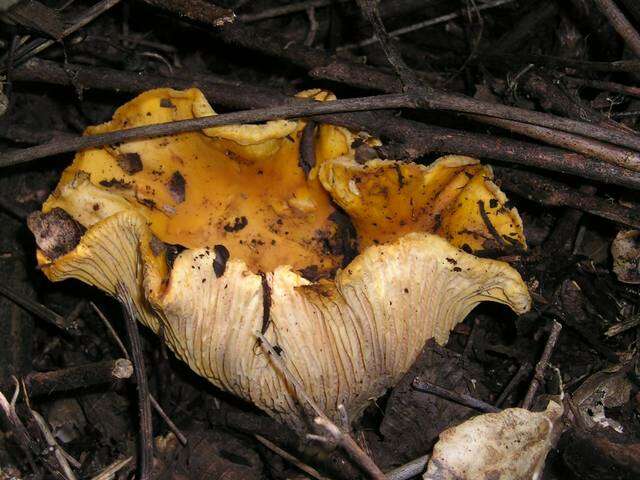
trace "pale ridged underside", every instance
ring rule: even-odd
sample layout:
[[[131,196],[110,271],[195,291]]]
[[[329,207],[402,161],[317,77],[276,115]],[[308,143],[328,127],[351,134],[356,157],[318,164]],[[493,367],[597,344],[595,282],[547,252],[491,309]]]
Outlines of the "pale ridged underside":
[[[440,343],[446,342],[450,331],[481,301],[489,300],[506,304],[518,313],[529,309],[530,299],[526,287],[516,271],[503,262],[478,258],[460,251],[438,236],[424,233],[411,233],[390,244],[368,248],[337,275],[335,281],[312,284],[287,267],[281,267],[266,275],[271,301],[267,338],[282,349],[282,357],[310,395],[330,417],[337,417],[337,404],[344,403],[351,418],[355,418],[367,404],[397,382],[410,366],[428,339],[433,337]],[[157,332],[162,328],[167,343],[192,369],[216,385],[253,403],[274,417],[299,430],[305,429],[305,418],[297,395],[258,343],[255,333],[263,328],[263,289],[261,276],[251,272],[241,260],[230,258],[223,276],[218,278],[213,268],[214,251],[206,249],[185,250],[176,258],[168,279],[163,279],[149,245],[151,237],[146,221],[138,213],[123,211],[93,226],[75,250],[42,268],[51,280],[77,278],[116,296],[119,282],[134,301],[142,322]]]

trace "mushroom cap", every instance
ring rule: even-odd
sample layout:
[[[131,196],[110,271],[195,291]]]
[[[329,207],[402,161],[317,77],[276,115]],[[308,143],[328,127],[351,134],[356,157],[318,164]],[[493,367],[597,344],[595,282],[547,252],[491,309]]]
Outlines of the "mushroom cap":
[[[524,249],[521,223],[516,211],[505,207],[505,196],[490,182],[491,170],[468,157],[446,157],[429,167],[373,159],[362,166],[355,161],[354,138],[375,145],[378,140],[327,124],[315,129],[315,164],[306,176],[299,164],[299,133],[304,127],[304,121],[237,126],[128,143],[79,153],[42,209],[47,213],[62,210],[87,230],[73,250],[53,256],[39,249],[38,261],[47,277],[54,281],[75,277],[114,296],[125,295],[132,300],[142,323],[163,334],[168,346],[200,376],[252,403],[298,431],[306,430],[308,415],[295,390],[256,339],[255,331],[262,331],[309,394],[330,417],[338,418],[338,405],[342,404],[354,420],[371,400],[396,383],[413,362],[429,338],[446,343],[450,330],[483,300],[504,303],[520,314],[530,309],[530,296],[519,274],[506,263],[477,257],[453,246],[467,244],[470,250],[487,248],[487,238],[509,236]],[[199,90],[182,92],[162,89],[144,93],[117,111],[113,121],[91,132],[136,125],[212,112]],[[335,239],[344,234],[329,217],[340,213],[332,199],[350,215],[362,247],[355,259],[319,244],[314,227],[332,228]],[[299,272],[310,265],[335,272],[328,278],[310,282]],[[217,219],[247,215],[248,226],[228,232]],[[171,180],[176,169],[184,179],[183,199],[171,195]],[[313,210],[298,209],[288,201],[302,198],[301,191],[315,202]],[[247,239],[259,234],[277,241],[246,247]],[[267,227],[278,220],[293,227],[288,234]],[[306,92],[306,97],[328,99],[324,92]],[[170,243],[187,247],[174,257]],[[344,191],[356,183],[359,195]],[[288,203],[288,209],[278,210],[276,201]],[[477,200],[486,201],[484,213],[478,207]],[[464,214],[470,218],[467,230],[463,229]],[[435,215],[440,215],[439,229],[434,227]]]
[[[270,271],[285,263],[297,268],[315,265],[319,271],[334,272],[343,262],[348,245],[342,245],[344,235],[342,223],[335,221],[338,214],[327,193],[316,179],[309,180],[299,165],[298,150],[304,122],[277,120],[261,125],[229,125],[164,137],[145,139],[78,152],[72,165],[65,170],[56,190],[42,207],[45,212],[60,207],[86,227],[124,209],[135,209],[148,219],[154,234],[163,242],[194,248],[224,244],[233,257],[240,256],[256,271]],[[120,129],[216,114],[198,89],[185,90],[155,89],[144,93],[118,109],[110,122],[87,129],[87,134],[97,134]],[[348,130],[326,125],[319,130],[315,156],[319,162],[348,152]],[[79,176],[89,181],[80,189],[74,188]]]

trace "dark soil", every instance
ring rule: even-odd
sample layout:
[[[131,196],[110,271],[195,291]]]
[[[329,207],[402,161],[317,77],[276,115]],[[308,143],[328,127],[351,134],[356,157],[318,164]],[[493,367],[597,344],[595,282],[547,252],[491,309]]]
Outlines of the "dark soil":
[[[455,329],[446,347],[429,343],[406,377],[382,398],[375,400],[354,427],[353,436],[384,472],[430,452],[442,431],[480,413],[476,410],[411,387],[414,377],[503,408],[522,405],[554,319],[563,327],[549,363],[542,378],[532,408],[539,409],[561,389],[576,405],[566,400],[565,431],[548,458],[543,479],[640,479],[640,286],[619,281],[613,270],[611,243],[619,231],[640,227],[640,170],[613,164],[600,158],[619,155],[618,147],[602,141],[604,151],[585,154],[571,141],[560,144],[556,129],[545,140],[527,128],[439,110],[411,110],[322,117],[371,131],[384,141],[383,149],[361,148],[359,159],[380,155],[427,164],[444,153],[468,154],[494,165],[497,179],[523,218],[529,248],[526,252],[489,249],[486,254],[509,262],[522,273],[536,303],[531,312],[518,318],[505,307],[483,304]],[[22,45],[59,35],[97,1],[43,1],[8,13],[0,28],[5,113],[0,115],[0,152],[4,152],[81,134],[85,127],[109,120],[115,109],[139,92],[158,86],[201,87],[218,112],[278,105],[297,91],[323,87],[344,98],[401,90],[402,85],[378,42],[345,49],[374,35],[356,2],[335,0],[323,6],[253,21],[252,16],[294,3],[280,0],[222,0],[212,3],[205,0],[123,1],[36,54],[26,53]],[[454,12],[459,16],[400,36],[391,41],[420,81],[438,89],[636,134],[640,112],[640,55],[591,0],[515,0],[487,10],[479,0],[381,0],[381,15],[388,32]],[[0,155],[0,390],[10,401],[14,390],[13,378],[85,365],[101,365],[124,356],[89,302],[103,310],[122,339],[128,338],[122,313],[117,302],[75,281],[51,283],[36,269],[36,244],[45,245],[56,225],[39,216],[30,217],[42,233],[36,240],[27,227],[27,214],[39,209],[73,156],[65,154],[7,167]],[[301,439],[256,409],[213,387],[172,356],[160,337],[140,329],[150,393],[189,442],[184,447],[154,410],[154,479],[307,478],[302,471],[261,442],[257,434],[331,478],[366,478],[344,453]],[[30,398],[29,407],[43,415],[60,445],[80,463],[74,470],[78,478],[92,478],[116,460],[135,457],[115,478],[133,478],[139,448],[137,387],[132,381],[87,382]],[[29,455],[12,425],[0,422],[0,478],[60,478],[58,462],[32,420],[21,394],[17,411],[34,443]],[[634,29],[640,30],[640,9],[636,0],[615,0]],[[169,187],[177,202],[185,198],[185,179],[176,171]],[[216,275],[224,273],[228,251],[216,245]],[[63,249],[49,252],[56,257],[74,246],[82,232],[75,226]],[[127,172],[139,169],[140,159],[125,155],[119,160]],[[216,27],[227,8],[237,13],[235,22]],[[228,226],[231,232],[247,226],[244,216]],[[351,240],[329,248],[351,251]],[[306,158],[304,168],[312,168],[314,159]],[[639,262],[640,250],[629,261]]]

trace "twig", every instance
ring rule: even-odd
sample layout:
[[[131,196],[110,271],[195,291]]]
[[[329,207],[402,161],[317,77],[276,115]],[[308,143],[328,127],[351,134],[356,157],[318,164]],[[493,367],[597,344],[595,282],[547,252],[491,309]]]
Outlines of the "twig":
[[[357,98],[327,102],[301,102],[297,104],[262,109],[258,109],[170,122],[120,130],[103,134],[75,137],[71,139],[55,140],[45,144],[3,154],[0,158],[0,167],[6,167],[53,155],[143,138],[149,138],[199,130],[215,126],[267,121],[277,119],[286,119],[330,113],[410,107],[415,102],[406,94],[392,94],[371,97]]]
[[[243,14],[236,15],[238,20],[245,23],[249,23],[261,20],[274,18],[308,10],[310,8],[319,8],[329,6],[335,3],[346,3],[353,0],[307,0],[300,2],[269,9],[265,9],[257,13]]]
[[[506,120],[544,127],[551,130],[571,133],[640,151],[640,136],[630,132],[580,121],[540,112],[469,98],[462,95],[430,90],[428,97],[419,99],[419,106],[426,109],[445,110],[485,117],[487,121]],[[362,66],[352,67],[345,61],[338,61],[328,66],[316,68],[309,72],[311,76],[339,82],[359,87],[371,87],[387,92],[394,91],[394,84],[392,80],[388,80],[381,85],[367,85],[369,76],[364,70],[371,68]]]
[[[493,413],[500,412],[501,409],[469,395],[458,393],[444,388],[417,377],[412,381],[412,387],[416,390],[421,392],[433,394],[476,410],[487,413]]]
[[[532,173],[500,166],[496,166],[494,170],[502,188],[507,191],[546,206],[557,206],[570,207],[618,223],[640,229],[640,210],[626,207],[592,195],[588,195],[563,183],[557,181],[550,178]]]
[[[605,331],[604,335],[608,337],[612,337],[617,335],[632,328],[634,328],[640,325],[640,314],[638,314],[626,320],[616,324],[612,326]]]
[[[570,84],[592,88],[600,89],[606,91],[623,94],[635,97],[640,98],[640,88],[607,81],[603,81],[571,77],[564,77],[564,80]]]
[[[356,98],[326,102],[303,102],[271,108],[244,111],[132,128],[96,135],[77,137],[71,139],[55,140],[46,144],[6,153],[0,159],[0,167],[5,167],[52,155],[142,138],[169,135],[181,132],[199,130],[215,126],[239,123],[257,122],[283,118],[298,118],[332,113],[387,109],[424,107],[430,109],[445,109],[467,113],[473,113],[499,117],[503,114],[507,117],[528,123],[535,123],[552,128],[569,131],[623,145],[640,149],[640,137],[633,134],[552,115],[489,103],[441,92],[434,95],[433,91],[429,91],[429,98],[418,98],[413,94],[391,94]]]
[[[91,307],[101,320],[107,329],[113,340],[115,341],[121,352],[127,360],[130,360],[129,352],[113,327],[101,310],[97,306],[94,302],[90,302]]]
[[[25,393],[32,397],[57,393],[108,383],[129,378],[134,372],[130,361],[125,359],[109,360],[47,372],[33,372],[26,375],[22,381],[25,388]],[[3,388],[10,388],[6,384]]]
[[[610,145],[600,141],[589,139],[585,137],[534,125],[491,117],[472,115],[466,115],[467,117],[485,124],[494,126],[525,135],[552,145],[575,151],[584,155],[604,161],[633,171],[640,172],[640,153]]]
[[[580,120],[629,132],[633,130],[623,124],[613,121],[601,112],[595,109],[586,103],[576,95],[568,92],[567,89],[561,87],[554,79],[539,73],[530,72],[522,83],[523,90],[537,100],[541,107],[549,113],[559,114],[576,120]]]
[[[412,478],[417,477],[424,472],[431,456],[428,454],[417,458],[391,471],[386,473],[387,480],[408,480]]]
[[[91,480],[108,480],[113,479],[115,474],[120,470],[126,466],[132,461],[133,457],[128,457],[114,462],[97,475],[91,478]]]
[[[387,156],[398,160],[415,158],[432,153],[455,153],[519,164],[570,174],[606,183],[640,189],[640,175],[621,168],[566,151],[498,136],[455,130],[426,124],[387,114],[360,112],[322,115],[315,118],[316,120],[358,130],[365,130],[390,142],[381,148]],[[172,84],[173,88],[188,88],[194,85],[200,87],[211,102],[231,108],[247,108],[266,107],[295,101],[277,91],[248,85],[220,83],[202,78],[169,77],[116,70],[106,68],[71,65],[63,66],[57,63],[33,58],[14,71],[16,80],[34,81],[66,85],[72,85],[70,74],[84,88],[96,88],[135,93]]]
[[[36,465],[33,452],[37,450],[26,428],[18,416],[15,410],[15,401],[19,392],[19,385],[16,380],[16,390],[11,404],[0,391],[0,410],[3,411],[7,423],[16,437],[17,442],[20,448],[26,456],[27,460],[34,472],[38,473],[39,469]]]
[[[342,447],[361,468],[374,480],[387,480],[384,474],[375,463],[360,447],[351,436],[343,432],[332,422],[328,418],[316,417],[313,422],[325,431],[325,438],[331,439],[331,442]]]
[[[506,53],[516,51],[521,47],[524,41],[535,33],[539,33],[539,27],[548,22],[556,16],[558,12],[558,4],[552,1],[541,4],[534,4],[530,11],[524,15],[503,35],[494,43],[490,46],[489,50],[494,53]],[[481,5],[476,8],[479,12],[485,5]]]
[[[317,415],[313,422],[324,430],[326,437],[308,436],[310,438],[327,441],[327,437],[335,444],[341,446],[362,469],[369,474],[372,479],[377,480],[383,480],[386,478],[383,473],[372,460],[358,445],[349,434],[342,432],[326,415],[317,404],[306,392],[300,381],[297,378],[290,370],[265,336],[260,332],[256,330],[255,334],[261,341],[260,345],[267,349],[275,366],[280,370],[285,377],[294,387],[298,395],[308,403]],[[338,408],[344,409],[343,405],[339,405]]]
[[[529,388],[525,397],[522,403],[522,408],[527,409],[531,407],[535,395],[540,385],[544,379],[544,372],[548,364],[562,329],[562,325],[558,322],[552,319],[551,329],[543,352],[540,359],[535,368],[535,372]]]
[[[306,464],[294,456],[259,434],[254,434],[254,436],[259,442],[272,451],[286,460],[293,465],[313,478],[320,480],[331,480],[323,476],[315,469]]]
[[[404,91],[408,92],[412,92],[417,95],[424,94],[426,89],[421,84],[415,72],[406,65],[399,50],[396,45],[392,42],[391,38],[387,32],[381,17],[379,9],[379,0],[356,0],[362,12],[372,26],[382,49],[387,59],[402,81]]]
[[[199,22],[218,27],[235,20],[235,14],[231,10],[215,5],[203,0],[143,0],[149,4],[158,7],[194,21]]]
[[[316,163],[315,154],[315,142],[316,122],[310,121],[305,126],[302,132],[300,143],[300,165],[307,176],[312,169],[313,169]]]
[[[319,26],[319,24],[316,18],[315,11],[315,7],[308,7],[307,10],[307,15],[309,23],[309,29],[306,37],[304,43],[305,46],[312,46],[315,40]]]
[[[284,59],[303,68],[310,70],[309,74],[317,78],[336,81],[350,85],[388,92],[398,91],[398,82],[394,76],[371,67],[343,60],[337,60],[327,52],[317,49],[294,44],[290,45],[285,41],[268,32],[243,25],[236,25],[220,30],[221,38],[225,41],[258,51],[262,53]],[[636,134],[534,111],[474,99],[460,95],[430,89],[428,97],[412,96],[412,100],[421,108],[474,114],[502,118],[564,131],[635,149],[640,151],[640,136]]]
[[[513,68],[514,65],[532,64],[550,68],[556,68],[580,70],[586,72],[623,72],[632,73],[640,71],[640,61],[636,60],[624,60],[609,62],[590,61],[573,59],[562,57],[557,57],[546,55],[524,54],[506,54],[482,53],[470,61],[473,63],[489,63],[495,66]]]
[[[326,415],[319,406],[307,393],[302,384],[284,362],[279,354],[265,336],[262,332],[256,331],[255,334],[260,341],[260,345],[267,349],[275,366],[282,372],[287,380],[292,383],[300,397],[307,402],[317,416],[328,419]]]
[[[164,420],[168,427],[176,436],[183,446],[189,442],[186,437],[164,411],[153,395],[149,392],[149,397],[151,405],[159,416]],[[92,302],[90,302],[91,306],[102,321],[112,338],[116,343],[126,359],[130,359],[128,352],[122,341],[113,327],[101,310]]]
[[[459,11],[450,13],[397,29],[388,32],[390,37],[396,37],[425,28],[435,25],[448,22],[461,16],[463,14]],[[347,50],[370,45],[376,43],[378,39],[376,35],[353,44],[345,45],[337,49],[339,50]],[[506,4],[511,3],[515,0],[494,0],[478,6],[476,10],[480,11],[497,7]]]
[[[136,380],[138,396],[138,404],[140,431],[140,439],[138,463],[138,480],[150,480],[152,472],[153,450],[153,437],[149,393],[144,360],[136,318],[135,308],[130,298],[122,285],[118,283],[117,288],[118,299],[122,304],[130,346]]]
[[[613,113],[611,116],[616,119],[629,118],[636,117],[640,116],[640,111],[636,110],[632,111],[622,112],[620,112]]]
[[[0,295],[4,296],[35,316],[44,320],[64,332],[72,336],[77,336],[81,333],[77,329],[77,325],[67,325],[64,317],[58,314],[44,305],[30,299],[25,296],[18,293],[2,284],[0,284]]]
[[[14,383],[15,390],[10,404],[0,391],[0,410],[4,411],[6,418],[11,429],[16,437],[18,443],[26,455],[29,462],[38,477],[41,476],[40,470],[33,461],[36,458],[40,459],[50,473],[56,478],[65,478],[65,468],[63,465],[68,457],[75,464],[79,463],[60,448],[54,452],[55,462],[49,455],[53,451],[47,449],[43,451],[39,443],[31,435],[35,430],[28,430],[22,421],[18,416],[16,410],[16,403],[20,393],[20,384],[16,378],[12,376]],[[30,408],[28,397],[25,392],[24,398],[30,413],[36,413]],[[61,463],[59,459],[59,455],[65,455]],[[37,421],[34,416],[34,421]]]
[[[624,40],[627,45],[633,52],[636,56],[640,57],[640,35],[622,12],[612,0],[594,0],[594,2],[597,6],[607,18],[613,27]]]
[[[149,394],[149,398],[151,405],[159,416],[163,419],[170,431],[172,431],[178,440],[183,446],[187,445],[188,441],[185,436],[177,426],[165,412],[155,398],[150,392]]]
[[[64,475],[67,480],[76,480],[76,477],[72,470],[67,458],[68,454],[64,453],[61,447],[60,447],[45,421],[39,413],[29,408],[29,410],[36,423],[40,429],[42,434],[50,449],[52,449],[55,457]],[[81,465],[74,459],[77,469]]]
[[[531,363],[526,362],[521,363],[519,368],[497,399],[494,404],[497,407],[501,407],[501,406],[507,398],[515,389],[523,378],[527,375],[531,367]]]
[[[70,21],[70,25],[64,29],[57,41],[62,40],[78,30],[82,28],[106,11],[118,4],[122,0],[102,0],[85,11]],[[44,50],[56,42],[50,39],[44,39],[38,38],[20,47],[16,53],[15,64],[21,63]],[[7,68],[6,64],[0,71],[1,72],[3,68]]]

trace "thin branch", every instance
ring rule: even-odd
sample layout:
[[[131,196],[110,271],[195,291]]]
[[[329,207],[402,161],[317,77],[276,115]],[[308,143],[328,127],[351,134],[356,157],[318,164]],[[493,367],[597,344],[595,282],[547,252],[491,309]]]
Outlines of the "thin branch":
[[[102,0],[86,10],[70,21],[70,25],[64,29],[59,38],[55,40],[37,38],[19,48],[15,55],[15,63],[19,64],[36,55],[46,49],[50,46],[74,33],[88,24],[99,16],[119,3],[122,0]],[[4,65],[0,72],[8,66]]]
[[[640,175],[618,167],[567,151],[503,137],[434,126],[383,113],[358,112],[352,113],[329,114],[316,117],[316,121],[333,124],[356,130],[365,130],[380,137],[386,144],[381,148],[387,157],[399,160],[416,158],[433,153],[454,153],[491,159],[565,173],[610,184],[640,189]],[[244,109],[299,102],[275,90],[235,83],[220,83],[207,77],[167,77],[158,75],[76,65],[63,66],[54,62],[37,59],[32,59],[16,69],[15,80],[44,82],[48,84],[72,85],[71,78],[84,88],[95,88],[134,93],[168,85],[178,88],[200,87],[211,102],[229,108]]]
[[[162,419],[166,424],[170,431],[175,435],[178,440],[183,446],[187,445],[188,441],[186,437],[168,415],[167,415],[153,395],[149,392],[149,398],[151,405],[157,413]]]
[[[65,453],[59,445],[44,419],[40,414],[29,407],[29,410],[47,443],[48,447],[52,450],[61,470],[61,472],[67,480],[76,480],[77,478],[73,472],[67,458],[68,454]],[[81,466],[74,458],[73,460],[77,469]]]
[[[49,156],[144,138],[149,138],[205,129],[214,126],[259,122],[278,119],[285,119],[331,113],[400,108],[413,106],[415,104],[407,94],[392,94],[372,97],[357,98],[327,102],[303,102],[293,105],[285,105],[277,107],[236,112],[138,127],[115,131],[103,134],[75,137],[71,139],[54,140],[45,144],[3,154],[0,158],[0,167],[10,166]]]
[[[640,172],[640,153],[608,144],[597,140],[592,140],[582,136],[550,129],[545,127],[491,117],[475,115],[466,115],[467,117],[484,124],[495,126],[530,137],[548,144],[574,151],[593,158],[634,171]]]
[[[496,407],[483,401],[466,394],[460,394],[431,383],[418,377],[413,380],[412,385],[413,388],[418,391],[435,395],[485,413],[493,413],[500,412],[502,409]]]
[[[513,68],[514,65],[523,65],[532,64],[543,67],[551,68],[572,69],[587,72],[623,72],[632,73],[640,71],[640,61],[636,60],[622,60],[610,62],[580,60],[546,55],[524,54],[510,54],[482,53],[469,61],[475,64],[479,63],[492,64],[493,66]]]
[[[392,42],[391,38],[387,32],[381,17],[379,7],[379,0],[356,0],[363,14],[371,24],[376,34],[376,37],[387,59],[402,81],[404,91],[413,92],[418,96],[425,90],[418,78],[415,71],[408,67],[404,61],[400,52],[396,45]]]
[[[144,359],[136,317],[135,308],[131,299],[122,285],[118,284],[117,289],[118,298],[122,304],[130,346],[136,380],[138,396],[138,407],[140,431],[140,439],[138,463],[138,480],[150,480],[152,473],[153,451],[153,436],[148,384],[146,374]]]
[[[550,333],[546,342],[545,347],[540,359],[535,368],[535,373],[526,395],[522,403],[522,408],[527,409],[531,407],[535,395],[539,387],[542,383],[544,379],[544,372],[548,364],[562,329],[562,325],[553,319]]]
[[[612,0],[594,0],[594,2],[606,17],[614,28],[623,39],[632,52],[638,57],[640,57],[640,35],[622,12]]]
[[[128,378],[134,373],[130,360],[120,359],[103,361],[46,372],[33,372],[26,375],[22,381],[25,388],[25,393],[32,397],[70,391],[91,386],[109,383]],[[5,390],[10,385],[4,385]]]
[[[313,422],[324,430],[326,437],[308,436],[317,439],[323,439],[327,442],[327,437],[334,443],[342,447],[361,468],[370,475],[373,480],[385,480],[386,478],[384,474],[375,463],[359,446],[348,433],[342,432],[338,426],[330,420],[317,404],[306,392],[303,386],[296,376],[292,373],[283,360],[268,340],[260,331],[254,333],[261,341],[260,345],[267,349],[274,364],[291,384],[293,385],[298,395],[309,404],[317,416]],[[344,407],[340,404],[338,408],[344,411]]]
[[[69,325],[64,317],[60,315],[44,305],[33,300],[9,288],[0,283],[0,295],[4,296],[18,305],[28,312],[46,321],[58,329],[72,336],[78,336],[80,333],[75,324]]]
[[[564,80],[570,84],[592,88],[599,89],[610,92],[619,93],[633,97],[640,98],[640,87],[635,87],[607,81],[602,81],[587,79],[572,77],[564,77]]]
[[[522,197],[545,206],[558,207],[568,207],[633,228],[640,228],[640,209],[627,207],[586,193],[550,178],[529,172],[500,166],[496,166],[494,170],[502,188],[508,192],[514,193]]]
[[[394,30],[388,32],[389,36],[396,37],[435,25],[448,22],[462,16],[462,11],[456,11],[454,12],[413,24]],[[375,43],[379,40],[375,35],[371,37],[353,44],[345,45],[337,49],[339,50],[347,50],[370,45]],[[494,0],[478,6],[477,11],[486,10],[514,2],[516,0]]]
[[[113,479],[116,473],[123,468],[129,464],[133,459],[131,456],[123,459],[117,460],[108,466],[101,472],[97,475],[91,478],[91,480],[109,480]]]
[[[235,15],[233,11],[216,5],[203,0],[143,0],[144,2],[154,6],[168,11],[191,20],[217,27],[219,27],[227,23],[234,21]]]
[[[112,338],[116,343],[121,352],[126,359],[130,361],[130,356],[124,344],[111,324],[104,314],[97,306],[94,302],[90,302],[91,307],[101,320],[107,329]]]
[[[306,37],[304,43],[305,46],[312,46],[315,41],[319,26],[319,24],[316,18],[316,12],[314,7],[309,7],[307,10],[307,15],[309,23],[309,29]]]
[[[300,2],[264,10],[257,13],[241,14],[237,15],[238,20],[244,23],[249,23],[261,20],[274,18],[282,16],[305,11],[311,8],[317,8],[326,7],[336,3],[346,3],[353,0],[308,0]]]
[[[165,422],[170,430],[171,430],[182,445],[186,445],[189,442],[182,432],[169,417],[164,411],[153,395],[149,392],[149,398],[152,406],[156,412]],[[93,309],[99,317],[107,329],[112,338],[115,342],[126,359],[131,359],[128,352],[122,341],[113,327],[102,311],[92,302],[90,302]]]
[[[326,102],[303,102],[270,108],[243,111],[131,128],[97,135],[77,137],[70,139],[55,140],[46,144],[6,153],[0,157],[0,168],[27,162],[38,158],[137,139],[161,136],[204,129],[214,126],[242,123],[257,122],[285,118],[308,117],[332,113],[419,107],[430,109],[442,109],[514,120],[566,131],[623,145],[640,150],[640,137],[634,134],[543,113],[479,101],[469,98],[440,92],[429,91],[429,98],[416,98],[416,94],[391,94],[356,98]]]
[[[512,393],[522,380],[527,375],[531,368],[531,364],[527,362],[522,362],[520,366],[507,385],[496,400],[494,404],[496,407],[500,407],[511,393]]]
[[[640,116],[640,111],[636,110],[632,111],[622,112],[618,112],[611,114],[611,117],[615,119],[630,118],[636,117]]]
[[[262,53],[284,59],[303,68],[310,70],[309,74],[313,77],[336,81],[350,85],[391,93],[398,90],[398,83],[395,76],[371,67],[344,60],[336,60],[334,56],[325,51],[296,44],[289,45],[285,40],[265,31],[242,25],[237,25],[220,30],[221,38],[225,41],[258,51]],[[533,124],[553,129],[581,135],[606,142],[640,150],[640,136],[636,134],[534,111],[478,100],[460,95],[431,89],[426,97],[419,98],[416,94],[412,99],[421,108],[482,115]]]
[[[255,335],[260,341],[260,345],[266,348],[271,357],[270,357],[277,369],[281,371],[288,382],[289,381],[295,388],[297,393],[303,400],[307,402],[317,416],[329,420],[318,404],[310,397],[297,377],[287,366],[280,355],[262,332],[255,331]]]
[[[497,120],[506,120],[544,127],[553,131],[560,131],[575,134],[640,151],[640,136],[633,132],[621,130],[549,114],[501,104],[479,100],[457,94],[452,94],[445,92],[430,90],[427,97],[416,99],[420,108],[431,110],[443,110],[460,113],[472,114],[486,118],[487,122]],[[316,68],[309,72],[311,76],[339,82],[358,87],[367,87],[369,76],[363,71],[371,67],[359,66],[352,68],[346,61],[337,61],[329,66]],[[393,76],[387,82],[381,85],[370,85],[370,87],[387,92],[395,91]]]
[[[603,334],[607,337],[612,337],[622,333],[632,328],[634,328],[640,325],[640,314],[636,314],[636,315],[630,318],[619,323],[617,323],[608,328]]]
[[[323,476],[315,469],[306,464],[294,456],[259,434],[254,434],[254,436],[259,442],[272,451],[286,460],[293,465],[313,478],[320,480],[329,480],[328,478]]]
[[[34,454],[38,449],[23,423],[18,416],[15,409],[15,400],[19,391],[19,385],[16,380],[16,392],[12,401],[10,403],[0,390],[0,409],[3,413],[7,424],[15,436],[16,442],[25,455],[32,469],[39,474],[39,470],[35,462]]]

